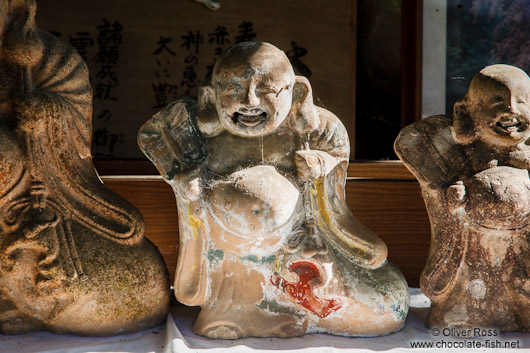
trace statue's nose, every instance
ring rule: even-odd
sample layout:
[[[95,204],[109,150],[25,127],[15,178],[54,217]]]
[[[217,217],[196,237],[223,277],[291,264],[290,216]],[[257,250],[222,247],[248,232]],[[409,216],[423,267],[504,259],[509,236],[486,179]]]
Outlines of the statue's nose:
[[[250,107],[254,107],[258,105],[259,104],[259,100],[256,94],[255,89],[254,87],[250,86],[247,91],[244,98],[243,103],[245,106]]]

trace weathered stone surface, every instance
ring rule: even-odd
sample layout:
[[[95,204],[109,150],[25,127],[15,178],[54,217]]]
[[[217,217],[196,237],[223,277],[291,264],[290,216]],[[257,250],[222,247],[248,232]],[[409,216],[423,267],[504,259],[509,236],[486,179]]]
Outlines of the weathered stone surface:
[[[428,323],[432,327],[495,327],[504,331],[530,331],[530,254],[529,250],[530,212],[530,182],[528,171],[530,164],[530,148],[528,144],[530,133],[530,78],[520,69],[505,65],[495,65],[484,68],[472,81],[468,93],[454,105],[454,117],[436,116],[430,117],[403,129],[395,143],[396,152],[420,183],[432,226],[432,236],[429,257],[420,281],[423,292],[433,301]]]
[[[375,234],[360,224],[351,214],[345,202],[344,190],[349,153],[348,136],[340,120],[327,110],[314,106],[309,82],[303,77],[296,76],[285,54],[268,43],[245,42],[232,47],[216,63],[210,83],[201,88],[198,103],[190,99],[178,100],[150,119],[139,131],[139,145],[176,192],[181,243],[175,282],[175,295],[183,303],[202,307],[193,329],[196,333],[214,338],[232,339],[247,336],[292,336],[315,332],[355,336],[383,335],[402,328],[408,309],[408,289],[402,274],[388,262],[386,246]]]
[[[154,326],[165,318],[169,302],[169,287],[165,267],[158,251],[143,235],[144,227],[142,216],[132,205],[106,188],[101,182],[93,166],[90,153],[92,105],[92,97],[86,65],[74,49],[63,44],[52,35],[37,28],[34,22],[36,5],[34,0],[0,0],[0,167],[0,333],[13,334],[39,330],[86,335],[113,335]]]

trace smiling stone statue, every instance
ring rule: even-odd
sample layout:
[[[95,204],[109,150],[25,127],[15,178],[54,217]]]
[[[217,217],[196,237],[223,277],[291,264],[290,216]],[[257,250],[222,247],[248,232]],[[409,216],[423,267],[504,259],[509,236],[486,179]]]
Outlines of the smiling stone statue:
[[[494,65],[485,68],[475,76],[465,97],[455,104],[453,117],[433,116],[405,128],[398,137],[395,144],[396,152],[420,183],[432,226],[432,237],[429,257],[421,278],[422,291],[433,301],[428,323],[432,327],[493,327],[506,331],[530,331],[530,241],[528,236],[530,228],[530,181],[528,173],[530,166],[530,125],[530,78],[520,69],[506,65]]]
[[[386,260],[386,245],[352,216],[345,201],[345,185],[349,151],[348,135],[339,119],[327,110],[314,106],[309,82],[305,78],[296,76],[285,54],[268,43],[245,42],[230,48],[215,64],[211,81],[200,89],[198,104],[188,98],[176,101],[148,121],[140,130],[139,141],[141,147],[175,191],[178,207],[181,244],[175,282],[177,300],[189,305],[200,305],[202,309],[194,325],[194,332],[208,337],[230,339],[248,336],[292,336],[315,332],[355,336],[382,335],[398,330],[403,326],[408,309],[408,289],[402,274]]]

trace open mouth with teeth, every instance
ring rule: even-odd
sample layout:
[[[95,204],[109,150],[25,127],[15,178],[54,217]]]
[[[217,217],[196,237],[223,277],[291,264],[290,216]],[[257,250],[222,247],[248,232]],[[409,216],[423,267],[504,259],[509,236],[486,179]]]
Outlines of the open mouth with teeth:
[[[518,139],[522,138],[520,134],[524,134],[528,131],[529,123],[526,117],[517,115],[508,115],[506,114],[501,116],[492,123],[491,128],[499,135],[508,137],[512,139]]]
[[[506,121],[507,120],[497,121],[496,126],[500,128],[509,132],[514,132],[519,130],[522,125],[522,123],[517,118],[513,118],[513,119]]]
[[[235,112],[232,117],[232,120],[234,124],[238,124],[238,123],[251,127],[255,126],[261,123],[266,120],[267,116],[267,112],[263,112],[255,114],[250,113],[246,114],[238,113],[240,112]]]

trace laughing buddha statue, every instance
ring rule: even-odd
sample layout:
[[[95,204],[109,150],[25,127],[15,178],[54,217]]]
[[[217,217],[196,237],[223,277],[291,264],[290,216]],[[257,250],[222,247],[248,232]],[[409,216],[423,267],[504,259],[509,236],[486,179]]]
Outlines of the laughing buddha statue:
[[[420,183],[432,228],[431,246],[426,266],[420,280],[421,289],[432,301],[428,322],[429,327],[448,328],[494,328],[504,331],[530,331],[530,243],[529,239],[530,215],[530,179],[528,173],[530,166],[530,79],[525,72],[515,67],[506,65],[493,65],[485,68],[473,78],[467,94],[455,104],[453,116],[432,116],[405,128],[395,142],[396,152]]]
[[[324,333],[351,336],[371,336],[388,334],[402,328],[408,309],[408,288],[402,274],[387,261],[387,248],[381,240],[353,217],[345,201],[345,184],[349,153],[349,140],[344,126],[334,114],[313,104],[311,86],[306,78],[295,75],[285,53],[269,43],[245,42],[233,46],[216,62],[210,82],[200,89],[198,103],[188,98],[178,100],[151,118],[139,131],[140,147],[172,187],[176,195],[179,218],[180,249],[175,282],[175,293],[178,300],[187,305],[201,305],[201,311],[193,326],[193,332],[212,338],[231,339],[249,336],[297,336],[309,333]]]

